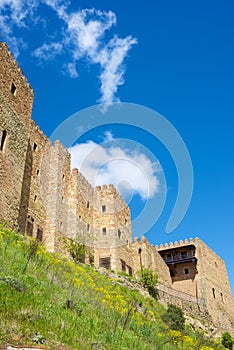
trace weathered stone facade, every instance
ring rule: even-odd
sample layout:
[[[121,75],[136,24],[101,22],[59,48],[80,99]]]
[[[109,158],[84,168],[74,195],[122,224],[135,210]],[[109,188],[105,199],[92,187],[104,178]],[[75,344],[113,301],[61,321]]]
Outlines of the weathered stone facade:
[[[92,252],[92,258],[87,256],[85,262],[130,274],[136,274],[143,267],[150,268],[159,275],[159,296],[163,301],[176,303],[195,314],[204,314],[208,311],[215,323],[225,330],[233,331],[234,304],[224,262],[198,238],[194,240],[177,242],[164,245],[155,248],[143,237],[132,242],[132,234],[130,210],[113,185],[93,188],[83,176],[78,169],[71,169],[70,154],[58,140],[53,145],[31,118],[33,98],[33,91],[4,42],[0,44],[0,206],[0,219],[11,221],[18,231],[43,241],[48,251],[58,251],[62,249],[60,237],[69,237],[78,240],[90,248]]]
[[[193,239],[156,246],[156,249],[162,257],[169,268],[172,282],[172,288],[177,291],[189,295],[195,299],[203,302],[214,323],[222,325],[223,329],[228,329],[233,335],[234,331],[234,302],[224,261],[216,254],[203,242],[198,238]]]

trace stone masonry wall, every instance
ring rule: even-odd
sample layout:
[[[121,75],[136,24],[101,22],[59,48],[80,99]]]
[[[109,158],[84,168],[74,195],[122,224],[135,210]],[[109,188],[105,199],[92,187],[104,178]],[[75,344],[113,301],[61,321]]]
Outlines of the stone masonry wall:
[[[206,316],[207,318],[208,309],[207,311],[206,303],[204,299],[199,299],[184,292],[178,291],[172,288],[166,286],[162,284],[158,284],[157,286],[158,296],[159,300],[167,304],[173,304],[177,306],[182,308],[187,314],[191,314],[196,315],[199,317],[203,317]]]
[[[172,284],[172,288],[178,292],[187,293],[192,296],[193,296],[199,300],[204,300],[207,310],[211,316],[214,323],[224,330],[228,330],[232,334],[234,334],[234,305],[227,274],[225,264],[221,258],[215,253],[203,242],[198,238],[188,240],[166,244],[161,244],[160,247],[156,246],[156,250],[160,251],[182,247],[186,248],[192,244],[195,246],[195,255],[197,259],[197,272],[194,280],[190,280],[177,282]]]
[[[4,133],[6,134],[4,147],[0,152],[0,173],[1,197],[0,210],[4,218],[11,221],[18,226],[19,212],[21,203],[22,189],[22,185],[25,180],[25,174],[29,169],[25,168],[26,157],[30,150],[28,130],[24,127],[24,123],[27,123],[31,115],[33,99],[33,91],[30,86],[12,55],[9,51],[5,43],[0,42],[0,131],[0,139],[2,142]]]
[[[207,308],[213,319],[217,324],[221,324],[234,335],[234,302],[231,291],[225,264],[223,260],[216,254],[203,242],[198,237],[195,240],[198,262],[197,268],[198,268],[197,282],[198,294],[199,297],[203,296],[206,301]]]
[[[111,261],[111,268],[120,271],[122,270],[128,272],[130,266],[130,273],[132,268],[132,260],[130,254],[129,244],[132,240],[130,210],[113,185],[108,185],[110,186],[103,185],[102,188],[98,185],[94,193],[93,208],[93,229],[94,237],[95,259],[95,265],[97,266],[101,258],[110,257]]]
[[[16,226],[18,226],[19,213],[22,194],[23,196],[22,185],[24,181],[25,165],[26,156],[29,148],[28,139],[28,135],[23,123],[19,120],[10,106],[5,103],[4,97],[0,90],[0,139],[1,141],[5,131],[6,137],[3,148],[0,152],[0,207],[1,217],[12,222]]]
[[[21,121],[27,123],[31,117],[33,100],[34,96],[33,91],[24,75],[22,71],[19,67],[12,54],[5,43],[0,42],[0,90],[4,98],[8,103],[11,107],[15,114],[20,117]]]
[[[162,245],[155,248],[143,237],[139,242],[136,238],[132,244],[132,234],[130,210],[113,185],[98,187],[94,190],[81,173],[76,169],[71,170],[70,154],[58,140],[53,145],[40,129],[31,119],[33,96],[33,91],[13,57],[4,43],[0,43],[0,199],[0,219],[11,221],[19,231],[43,241],[49,251],[61,250],[60,238],[69,237],[79,240],[91,248],[94,256],[94,264],[97,268],[102,264],[108,264],[108,268],[135,274],[143,267],[149,268],[158,274],[160,283],[159,288],[159,297],[168,302],[179,303],[196,314],[207,309],[211,315],[214,322],[234,334],[234,303],[224,262],[209,248],[199,238]],[[187,247],[192,244],[196,247],[197,265],[187,265],[192,274],[183,279],[172,281],[168,267],[160,255],[159,251],[181,247]],[[181,276],[184,266],[180,265],[178,272]]]
[[[131,246],[132,252],[133,265],[133,269],[135,273],[141,270],[141,265],[146,268],[152,269],[159,277],[159,282],[165,285],[170,287],[172,285],[170,276],[169,269],[159,254],[156,250],[154,246],[149,243],[144,236],[143,236],[139,242],[137,238],[135,238]]]

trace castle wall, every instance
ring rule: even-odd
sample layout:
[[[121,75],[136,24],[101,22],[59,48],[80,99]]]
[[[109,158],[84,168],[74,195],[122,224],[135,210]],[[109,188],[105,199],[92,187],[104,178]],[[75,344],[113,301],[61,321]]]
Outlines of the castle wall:
[[[98,185],[94,194],[93,207],[93,222],[95,229],[95,236],[98,237],[102,245],[108,244],[108,246],[114,244],[121,245],[130,243],[132,241],[131,226],[131,220],[129,208],[112,184],[108,186],[104,185],[103,184],[102,188]],[[103,228],[106,228],[107,235],[103,234]],[[109,242],[113,241],[113,243]]]
[[[196,267],[193,262],[188,262],[184,264],[182,264],[177,266],[177,275],[172,278],[173,286],[173,288],[177,290],[191,295],[195,297],[197,297],[196,275],[197,273]],[[185,269],[189,269],[189,274],[185,274]]]
[[[135,237],[134,241],[131,246],[132,252],[133,265],[133,269],[135,274],[141,270],[141,266],[146,268],[151,269],[157,274],[159,278],[159,282],[167,286],[172,286],[169,270],[167,266],[159,254],[156,250],[154,246],[153,246],[147,241],[145,237],[141,237],[140,241]]]
[[[24,177],[26,169],[25,168],[25,162],[27,154],[30,150],[30,146],[28,142],[28,135],[23,123],[19,120],[10,106],[6,102],[2,93],[0,91],[0,139],[2,146],[2,150],[0,150],[0,207],[1,217],[12,222],[17,227],[18,223],[22,192],[22,185],[25,181]],[[5,133],[6,133],[5,142],[3,142]],[[30,168],[29,170],[29,177],[30,175]]]
[[[19,215],[20,219],[19,227],[19,231],[23,233],[26,232],[27,234],[40,240],[43,239],[43,231],[45,231],[46,218],[47,218],[46,214],[45,201],[43,197],[44,195],[41,190],[42,162],[44,155],[44,150],[47,144],[50,144],[47,138],[39,128],[35,124],[32,120],[28,121],[27,128],[29,139],[27,156],[25,162],[25,180],[23,184],[23,187],[21,203],[21,207]]]
[[[212,317],[208,316],[208,311],[206,305],[206,303],[204,299],[199,299],[185,292],[179,291],[164,285],[165,284],[158,284],[157,287],[158,295],[158,299],[164,303],[169,304],[173,304],[177,306],[182,308],[184,312],[185,312],[189,315],[191,314],[195,315],[199,317],[205,317],[210,322]]]
[[[195,250],[195,256],[197,260],[196,266],[196,270],[193,271],[192,262],[190,267],[191,279],[183,273],[185,267],[189,268],[188,262],[186,262],[177,266],[177,277],[172,277],[172,288],[178,292],[187,293],[197,299],[195,300],[204,300],[207,310],[211,316],[214,323],[223,329],[230,331],[233,335],[234,329],[234,304],[226,269],[225,264],[221,258],[215,253],[203,242],[198,238],[192,239],[168,244],[157,246],[156,249],[163,255],[164,252],[172,251],[185,251],[194,244]]]
[[[4,42],[0,44],[0,205],[0,219],[10,220],[19,231],[44,242],[46,248],[50,251],[62,251],[61,237],[70,237],[87,246],[91,249],[94,257],[94,265],[98,267],[103,266],[110,269],[136,275],[143,267],[151,269],[159,275],[159,297],[165,302],[172,302],[195,314],[204,313],[208,310],[214,322],[234,335],[234,303],[224,262],[198,238],[162,245],[155,248],[143,237],[132,242],[132,234],[130,210],[113,185],[98,187],[94,190],[82,174],[76,169],[71,170],[70,154],[58,140],[53,145],[40,129],[31,119],[31,115],[33,99],[33,91]],[[192,254],[190,259],[175,262],[173,266],[162,258],[164,252],[175,251],[182,256],[183,250]],[[191,247],[195,249],[195,259]],[[172,273],[176,265],[176,275]],[[90,262],[88,255],[85,262]]]
[[[41,165],[41,175],[40,184],[47,216],[48,216],[44,237],[45,243],[48,250],[53,251],[59,248],[60,245],[59,240],[63,235],[67,235],[68,228],[68,224],[67,220],[68,216],[68,204],[66,198],[66,193],[70,177],[70,154],[62,145],[59,141],[56,141],[54,146],[47,145],[43,155],[43,159]],[[48,159],[50,160],[48,165]]]
[[[132,240],[130,210],[113,185],[108,185],[110,186],[103,185],[102,188],[98,185],[94,193],[93,204],[93,228],[94,238],[95,260],[95,266],[101,265],[100,264],[101,259],[110,257],[110,268],[119,271],[123,271],[127,273],[132,273],[132,261],[129,246]]]
[[[163,245],[160,245],[160,248],[156,248],[168,266],[170,270],[171,280],[172,280],[173,288],[179,291],[184,292],[197,297],[197,281],[196,283],[197,267],[196,248],[193,242],[192,238],[189,243],[187,239],[186,242],[180,241],[180,243],[177,242]]]
[[[17,227],[20,222],[19,212],[23,213],[28,204],[28,195],[27,190],[23,193],[21,184],[25,184],[27,189],[30,185],[31,168],[26,166],[26,162],[31,156],[28,131],[25,125],[30,118],[32,109],[33,97],[33,92],[25,77],[23,75],[12,55],[8,50],[7,45],[0,42],[0,134],[0,174],[1,196],[0,211],[2,217],[13,222]]]
[[[2,95],[4,99],[11,107],[11,108],[15,113],[23,122],[27,123],[31,117],[33,100],[34,96],[33,91],[24,75],[22,71],[19,67],[12,54],[5,43],[0,42],[0,90]]]
[[[216,254],[203,242],[200,239],[196,238],[195,241],[197,252],[198,263],[197,268],[198,269],[197,282],[198,296],[205,296],[207,308],[212,317],[215,322],[219,324],[226,325],[226,329],[230,330],[233,335],[234,327],[234,302],[231,291],[227,273],[225,264],[223,260]]]

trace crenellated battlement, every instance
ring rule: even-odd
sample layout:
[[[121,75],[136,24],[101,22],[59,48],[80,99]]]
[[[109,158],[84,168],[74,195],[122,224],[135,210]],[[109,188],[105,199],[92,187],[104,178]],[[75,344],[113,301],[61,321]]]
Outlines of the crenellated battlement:
[[[196,239],[197,238],[189,238],[191,239],[180,240],[179,242],[177,241],[172,242],[158,245],[155,246],[155,249],[158,251],[165,250],[170,248],[174,248],[183,247],[187,245],[189,245],[195,243]]]
[[[108,195],[112,194],[116,196],[118,196],[122,198],[117,190],[114,186],[113,184],[109,184],[109,185],[104,184],[101,186],[96,186],[95,188],[95,192],[99,193],[100,194],[108,194]]]
[[[204,305],[210,313],[216,323],[222,325],[224,314],[226,325],[228,312],[229,321],[234,322],[230,315],[234,315],[234,305],[224,261],[198,238],[192,238],[153,246],[144,236],[132,239],[132,234],[130,209],[113,184],[92,187],[83,174],[76,168],[71,169],[71,155],[59,140],[52,143],[31,118],[33,98],[33,91],[31,87],[6,44],[0,42],[0,139],[1,143],[0,158],[0,218],[12,222],[21,233],[31,236],[44,243],[47,250],[64,252],[60,237],[70,237],[87,246],[92,249],[93,256],[86,256],[82,262],[93,264],[97,267],[103,267],[136,275],[144,267],[153,270],[158,276],[160,282],[164,287],[160,295],[163,301],[176,303],[178,298],[171,299],[170,294],[171,289],[175,295],[189,294],[189,308],[199,300],[204,299]]]

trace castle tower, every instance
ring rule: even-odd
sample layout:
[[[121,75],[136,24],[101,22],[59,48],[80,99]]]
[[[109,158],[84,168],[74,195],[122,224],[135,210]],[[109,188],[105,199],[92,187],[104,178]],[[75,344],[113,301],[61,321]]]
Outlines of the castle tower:
[[[103,185],[102,188],[98,185],[94,194],[93,209],[93,221],[94,245],[96,253],[95,258],[95,265],[106,267],[113,269],[120,270],[132,273],[132,263],[129,252],[129,245],[132,241],[131,225],[130,210],[128,206],[121,197],[113,185]]]
[[[0,216],[10,221],[17,227],[20,221],[19,212],[24,212],[24,220],[26,215],[29,197],[29,193],[31,170],[31,151],[29,141],[29,135],[27,125],[30,121],[33,99],[33,92],[29,84],[17,64],[5,43],[0,42],[0,195],[1,199],[0,204]],[[23,195],[23,183],[26,187]],[[26,167],[26,160],[28,164]]]
[[[198,238],[187,240],[162,245],[155,247],[169,268],[171,276],[172,284],[173,289],[185,293],[194,297],[198,300],[204,300],[205,305],[215,324],[222,325],[223,329],[228,330],[233,333],[234,327],[234,303],[231,291],[225,264],[223,260],[215,253],[203,242]]]

